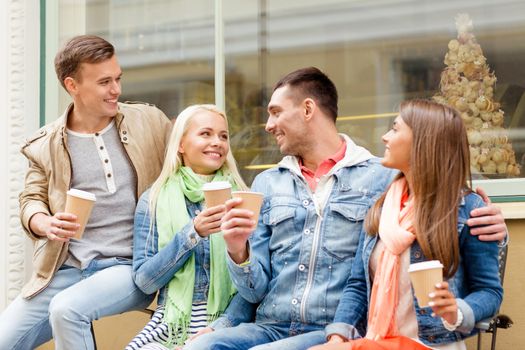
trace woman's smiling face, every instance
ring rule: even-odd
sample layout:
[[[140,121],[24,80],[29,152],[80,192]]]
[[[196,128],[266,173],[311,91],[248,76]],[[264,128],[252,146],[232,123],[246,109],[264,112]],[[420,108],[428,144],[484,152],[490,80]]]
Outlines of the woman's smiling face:
[[[227,124],[224,118],[219,114],[209,111],[201,111],[191,118],[189,125],[181,141],[179,152],[181,155],[185,166],[190,167],[196,174],[209,175],[214,173],[223,166],[229,149]]]

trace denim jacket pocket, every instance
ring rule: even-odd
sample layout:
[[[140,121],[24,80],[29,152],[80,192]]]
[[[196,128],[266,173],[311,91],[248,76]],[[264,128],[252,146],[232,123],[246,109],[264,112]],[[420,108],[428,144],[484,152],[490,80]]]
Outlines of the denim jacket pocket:
[[[297,241],[301,235],[291,234],[290,233],[298,231],[297,227],[297,210],[301,210],[299,206],[290,205],[289,203],[280,203],[277,201],[270,201],[267,209],[263,211],[263,223],[271,228],[272,233],[269,244],[272,251],[281,254],[286,253]]]
[[[342,261],[355,256],[357,247],[359,242],[359,235],[368,209],[368,205],[351,205],[347,203],[340,202],[330,203],[329,221],[325,224],[330,226],[325,228],[325,238],[323,241],[323,250],[331,256]]]

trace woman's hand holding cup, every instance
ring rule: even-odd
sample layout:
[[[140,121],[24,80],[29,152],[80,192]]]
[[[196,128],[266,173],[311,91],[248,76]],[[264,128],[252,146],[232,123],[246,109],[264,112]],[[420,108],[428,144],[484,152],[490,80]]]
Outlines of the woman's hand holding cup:
[[[207,208],[197,214],[193,221],[195,230],[201,237],[207,237],[211,234],[216,233],[221,231],[221,227],[222,219],[226,212],[226,205],[219,205]]]
[[[447,282],[443,281],[435,285],[435,291],[429,294],[430,299],[429,306],[432,308],[434,315],[441,317],[448,323],[453,326],[457,321],[457,312],[458,308],[456,299],[454,295],[452,294],[448,288],[449,286]]]

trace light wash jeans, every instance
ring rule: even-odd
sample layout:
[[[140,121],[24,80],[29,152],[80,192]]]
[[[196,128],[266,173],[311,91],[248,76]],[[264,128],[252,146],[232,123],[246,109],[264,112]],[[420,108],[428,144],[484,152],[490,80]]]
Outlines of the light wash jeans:
[[[145,308],[151,301],[154,296],[147,296],[135,286],[132,277],[131,261],[127,259],[115,258],[100,260],[93,260],[85,270],[64,266],[58,271],[47,288],[32,299],[25,299],[19,296],[0,314],[0,349],[21,350],[33,349],[49,340],[53,337],[55,341],[55,349],[93,349],[94,345],[90,329],[90,322],[105,316],[117,314],[133,309]]]
[[[183,350],[244,350],[248,349],[253,350],[305,350],[312,346],[322,344],[326,341],[325,336],[324,327],[314,326],[308,326],[301,329],[292,329],[289,324],[266,324],[244,323],[236,327],[220,329],[200,336],[186,345]]]

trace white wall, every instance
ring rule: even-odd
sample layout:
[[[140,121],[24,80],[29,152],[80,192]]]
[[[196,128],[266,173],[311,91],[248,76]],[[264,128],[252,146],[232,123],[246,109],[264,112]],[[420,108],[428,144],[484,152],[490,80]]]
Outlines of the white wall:
[[[22,231],[19,219],[18,195],[23,186],[23,179],[28,161],[18,151],[27,136],[38,128],[39,120],[39,2],[32,0],[5,0],[0,3],[0,82],[0,274],[0,311],[4,309],[19,293],[22,286],[29,274],[31,266],[30,255],[30,242]]]

